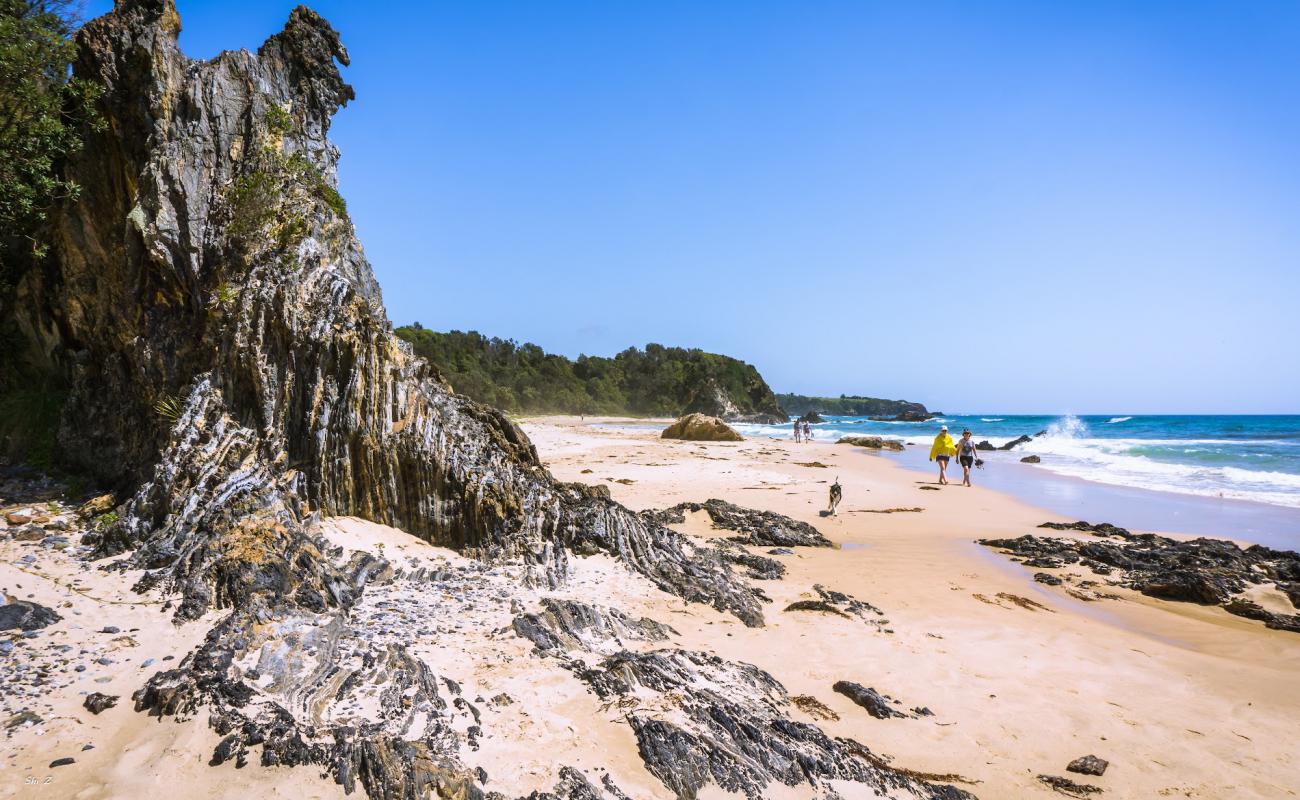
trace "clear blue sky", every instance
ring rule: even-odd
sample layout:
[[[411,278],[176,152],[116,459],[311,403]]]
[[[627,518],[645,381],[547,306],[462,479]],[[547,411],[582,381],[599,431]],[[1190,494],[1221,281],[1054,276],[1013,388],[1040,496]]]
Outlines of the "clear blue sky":
[[[952,412],[1300,412],[1300,3],[1292,2],[704,2],[330,2],[311,4],[340,30],[354,63],[344,73],[359,97],[336,117],[333,135],[342,150],[341,186],[396,325],[416,320],[433,329],[470,329],[535,342],[555,352],[605,354],[651,341],[729,353],[756,364],[777,391],[904,397]],[[258,44],[281,27],[294,2],[181,0],[182,46],[194,58]]]

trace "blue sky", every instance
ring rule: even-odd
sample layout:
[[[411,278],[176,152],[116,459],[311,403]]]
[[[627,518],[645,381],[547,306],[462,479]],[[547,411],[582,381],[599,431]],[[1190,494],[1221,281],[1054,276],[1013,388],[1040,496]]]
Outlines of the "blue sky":
[[[1300,2],[1104,2],[494,2],[313,3],[343,34],[358,99],[337,115],[332,135],[342,150],[341,189],[382,286],[391,320],[526,339],[563,354],[609,354],[651,341],[728,353],[756,364],[776,391],[903,397],[948,411],[1076,413],[1300,412],[1300,156]],[[294,2],[181,0],[182,46],[194,58],[258,44],[281,27]]]

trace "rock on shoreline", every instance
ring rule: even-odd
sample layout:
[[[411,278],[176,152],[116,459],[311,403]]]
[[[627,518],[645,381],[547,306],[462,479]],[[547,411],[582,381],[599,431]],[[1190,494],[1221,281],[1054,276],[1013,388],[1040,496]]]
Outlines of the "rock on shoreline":
[[[679,418],[661,433],[661,438],[692,441],[744,441],[742,436],[719,418],[697,413],[692,413]]]

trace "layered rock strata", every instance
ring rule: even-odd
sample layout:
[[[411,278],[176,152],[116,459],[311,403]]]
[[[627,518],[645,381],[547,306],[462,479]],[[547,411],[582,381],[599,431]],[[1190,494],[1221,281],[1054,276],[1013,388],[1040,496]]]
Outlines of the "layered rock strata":
[[[462,626],[426,630],[396,624],[424,614],[436,621],[467,610],[433,600],[499,584],[498,601],[537,602],[530,592],[564,586],[575,558],[604,554],[663,591],[731,613],[750,627],[763,624],[761,597],[718,555],[584,487],[553,481],[527,437],[503,415],[455,394],[391,332],[377,285],[336,188],[337,151],[327,137],[331,116],[354,96],[338,70],[349,57],[330,24],[303,6],[260,48],[193,62],[178,50],[179,18],[170,0],[120,0],[112,12],[86,24],[78,36],[77,76],[104,86],[99,108],[108,123],[66,170],[86,190],[58,218],[57,269],[25,277],[25,331],[72,384],[58,439],[63,462],[112,485],[128,498],[96,534],[96,555],[109,567],[146,569],[138,587],[170,594],[178,624],[216,608],[228,611],[199,647],[174,668],[154,674],[133,697],[136,710],[168,718],[206,712],[222,740],[210,760],[321,767],[349,792],[359,787],[375,798],[485,797],[485,775],[465,762],[482,732],[479,709],[415,647],[454,642]],[[710,781],[757,797],[770,782],[860,781],[914,797],[959,796],[871,765],[815,728],[786,718],[783,690],[763,672],[700,653],[670,650],[660,654],[614,654],[580,677],[601,697],[627,694],[632,681],[671,697],[675,707],[629,715],[648,768],[675,794],[688,797]],[[345,551],[322,534],[321,519],[343,514],[383,523],[472,557],[482,566],[446,573],[410,570],[379,555]],[[647,622],[544,604],[536,626],[570,630],[574,648],[657,630]],[[621,791],[566,768],[559,772],[558,797],[622,797]]]

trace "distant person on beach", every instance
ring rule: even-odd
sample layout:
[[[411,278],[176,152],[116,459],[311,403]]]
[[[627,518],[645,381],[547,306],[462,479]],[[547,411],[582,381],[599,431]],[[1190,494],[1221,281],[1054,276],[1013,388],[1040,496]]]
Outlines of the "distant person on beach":
[[[931,461],[937,461],[939,468],[939,484],[947,485],[946,472],[950,457],[956,453],[956,446],[948,431],[948,427],[944,424],[933,442],[929,457]]]
[[[828,511],[831,516],[836,515],[836,509],[842,498],[842,489],[837,476],[835,481],[831,486],[829,490],[829,506]]]
[[[971,470],[976,460],[976,447],[970,429],[963,429],[962,437],[957,444],[957,450],[958,460],[963,470],[963,485],[968,487],[972,485],[970,478]]]
[[[806,421],[803,424],[803,430],[804,438],[806,442],[810,442],[812,439],[812,435],[811,426],[810,422]]]
[[[793,426],[793,431],[794,441],[798,444],[801,440],[801,422],[796,419]]]

